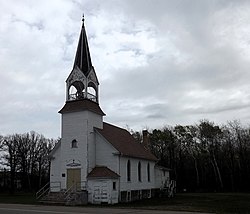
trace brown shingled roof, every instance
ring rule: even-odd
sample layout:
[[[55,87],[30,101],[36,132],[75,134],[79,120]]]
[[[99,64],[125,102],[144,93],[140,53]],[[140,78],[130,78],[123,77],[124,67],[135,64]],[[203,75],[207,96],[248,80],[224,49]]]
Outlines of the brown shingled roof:
[[[88,178],[119,178],[120,176],[116,173],[108,168],[109,167],[101,166],[97,166],[88,174]]]
[[[103,129],[96,129],[108,142],[112,144],[114,148],[118,150],[121,154],[121,155],[150,160],[157,161],[157,158],[149,151],[144,148],[141,144],[137,143],[131,134],[126,130],[116,126],[107,123],[103,123]]]
[[[77,112],[79,111],[88,110],[100,115],[104,116],[105,114],[101,109],[98,103],[95,102],[88,99],[83,99],[81,100],[67,101],[63,107],[63,108],[58,112],[62,114],[63,113]]]

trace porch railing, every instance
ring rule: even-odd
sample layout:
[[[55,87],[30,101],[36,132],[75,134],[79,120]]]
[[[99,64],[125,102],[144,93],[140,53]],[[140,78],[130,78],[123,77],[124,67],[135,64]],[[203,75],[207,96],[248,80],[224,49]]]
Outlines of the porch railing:
[[[36,199],[39,199],[43,196],[49,192],[50,188],[50,182],[49,182],[45,185],[39,190],[38,191],[36,194]]]
[[[50,192],[58,192],[62,191],[61,186],[61,182],[57,181],[58,182],[49,182],[40,189],[36,194],[36,199],[38,199],[42,198],[42,197]],[[68,198],[66,197],[72,193],[72,192],[83,191],[87,189],[86,182],[87,181],[80,181],[82,182],[78,182],[69,187],[64,193],[63,191],[64,198]]]

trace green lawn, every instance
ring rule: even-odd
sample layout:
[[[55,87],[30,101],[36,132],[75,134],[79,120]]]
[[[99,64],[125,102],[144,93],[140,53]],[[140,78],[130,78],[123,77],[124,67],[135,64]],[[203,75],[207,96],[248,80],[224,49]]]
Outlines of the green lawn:
[[[182,194],[178,194],[173,198],[149,199],[126,204],[119,204],[111,207],[126,207],[135,208],[165,210],[184,211],[203,212],[226,213],[250,213],[250,193],[184,193]],[[0,203],[8,203],[31,204],[37,204],[34,194],[15,194],[17,195],[0,194]]]

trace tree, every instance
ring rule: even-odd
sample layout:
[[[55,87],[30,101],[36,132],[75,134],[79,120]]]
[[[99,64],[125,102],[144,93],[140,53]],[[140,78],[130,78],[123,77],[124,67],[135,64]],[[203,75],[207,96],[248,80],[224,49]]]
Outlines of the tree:
[[[220,168],[218,164],[217,158],[218,158],[220,150],[220,146],[222,134],[220,127],[215,125],[214,123],[207,120],[202,120],[198,126],[199,132],[199,139],[201,143],[203,150],[207,153],[214,172],[215,177],[221,191],[223,188],[223,183]]]
[[[1,147],[3,151],[3,158],[4,158],[6,162],[5,161],[6,166],[10,168],[10,192],[13,193],[14,193],[15,189],[15,178],[17,169],[18,159],[18,151],[17,147],[18,141],[18,135],[16,134],[14,135],[9,135],[3,138],[2,142],[1,143]]]
[[[22,189],[30,191],[38,189],[44,183],[43,180],[48,180],[49,170],[49,163],[48,156],[50,152],[55,145],[56,141],[52,139],[47,139],[42,135],[36,133],[33,131],[29,133],[20,134],[16,134],[7,136],[2,141],[0,148],[2,148],[3,153],[2,157],[6,166],[6,167],[10,169],[11,179],[11,192],[14,192],[15,188],[15,180],[17,174],[22,175],[18,177],[21,179]]]
[[[200,151],[198,142],[197,141],[197,127],[193,126],[184,126],[178,125],[174,127],[174,132],[176,136],[179,145],[180,150],[180,154],[185,157],[180,158],[179,161],[183,166],[184,164],[184,168],[181,168],[179,174],[181,175],[180,177],[184,179],[184,183],[187,183],[186,179],[191,180],[193,180],[193,176],[189,174],[192,172],[193,168],[195,172],[194,176],[196,181],[195,183],[195,187],[192,188],[196,189],[200,187],[200,175],[198,166],[199,158]],[[187,186],[188,185],[183,185],[183,187]],[[183,176],[183,173],[185,173],[185,176]],[[189,185],[193,186],[192,184]]]

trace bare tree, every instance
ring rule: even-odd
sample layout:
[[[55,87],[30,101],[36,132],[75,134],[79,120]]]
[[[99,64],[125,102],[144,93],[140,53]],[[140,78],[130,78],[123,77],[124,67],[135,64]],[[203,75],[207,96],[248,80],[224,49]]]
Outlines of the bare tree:
[[[223,182],[220,169],[218,163],[217,159],[220,148],[220,141],[222,134],[220,127],[215,125],[214,123],[207,120],[202,120],[198,126],[199,132],[200,133],[199,137],[203,146],[203,149],[208,153],[210,160],[211,163],[214,170],[215,177],[219,186],[222,191],[223,188]]]
[[[22,189],[27,191],[31,191],[39,188],[42,184],[42,179],[48,179],[49,169],[49,162],[48,157],[49,153],[52,149],[56,141],[52,139],[47,139],[42,135],[36,133],[33,131],[29,133],[11,135],[4,137],[1,142],[0,147],[2,150],[2,155],[3,163],[6,167],[10,169],[11,185],[11,192],[14,192],[15,188],[15,180],[17,174],[22,175],[18,177],[21,179]]]
[[[18,145],[17,147],[18,141],[18,135],[16,134],[12,135],[9,135],[3,138],[1,145],[2,150],[3,148],[4,154],[3,152],[3,157],[6,161],[6,165],[10,168],[10,192],[13,193],[15,192],[15,180],[18,162]]]

